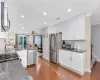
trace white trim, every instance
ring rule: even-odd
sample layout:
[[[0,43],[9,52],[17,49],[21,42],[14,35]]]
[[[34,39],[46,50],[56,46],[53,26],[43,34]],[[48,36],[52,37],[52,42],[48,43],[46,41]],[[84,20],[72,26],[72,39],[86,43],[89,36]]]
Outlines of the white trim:
[[[91,73],[91,70],[89,69],[85,69],[85,71]]]
[[[77,71],[72,68],[66,66],[62,64],[59,64],[62,66],[72,71],[81,75],[84,75],[85,72],[81,72]]]
[[[43,58],[49,61],[49,59],[47,57],[43,56]]]
[[[100,60],[96,55],[95,58],[96,56],[96,61],[100,62]]]
[[[98,62],[100,62],[100,59],[97,59]]]
[[[97,56],[93,54],[93,57],[97,58],[96,59],[96,61],[100,62],[100,60]]]

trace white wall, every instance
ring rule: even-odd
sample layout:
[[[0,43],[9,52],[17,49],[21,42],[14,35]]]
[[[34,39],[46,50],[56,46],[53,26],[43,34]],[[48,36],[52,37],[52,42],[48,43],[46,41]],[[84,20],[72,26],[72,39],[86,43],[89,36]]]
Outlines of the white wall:
[[[47,36],[43,37],[43,57],[48,60],[49,60],[49,37],[45,37]],[[43,34],[48,35],[48,28],[44,28],[43,31],[42,35]]]
[[[85,43],[85,41],[80,41],[82,40],[78,41],[75,41],[75,45],[79,45],[79,49],[82,50],[86,50]]]
[[[91,63],[91,18],[92,17],[88,16],[86,18],[86,31],[85,29],[86,33],[86,36],[85,45],[87,52],[86,50],[85,58],[85,62],[86,70],[87,72],[91,72],[91,65],[90,67]]]
[[[93,50],[93,55],[96,56],[98,61],[100,62],[100,24],[96,25],[93,25],[92,28],[92,38]]]

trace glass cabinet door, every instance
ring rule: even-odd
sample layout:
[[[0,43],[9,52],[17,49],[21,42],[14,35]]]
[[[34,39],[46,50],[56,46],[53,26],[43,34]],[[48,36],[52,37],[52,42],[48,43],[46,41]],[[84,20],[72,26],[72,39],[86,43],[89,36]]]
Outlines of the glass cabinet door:
[[[19,35],[18,38],[18,48],[26,48],[27,44],[27,36],[23,35]]]
[[[27,44],[27,37],[24,37],[24,48],[26,48]]]

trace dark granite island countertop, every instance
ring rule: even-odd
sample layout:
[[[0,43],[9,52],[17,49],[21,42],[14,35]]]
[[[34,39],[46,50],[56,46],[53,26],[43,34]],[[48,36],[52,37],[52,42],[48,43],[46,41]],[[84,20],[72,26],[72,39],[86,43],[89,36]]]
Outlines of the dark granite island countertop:
[[[11,61],[0,63],[0,80],[29,80],[27,72],[25,71],[20,61],[21,60],[14,60],[12,61]]]

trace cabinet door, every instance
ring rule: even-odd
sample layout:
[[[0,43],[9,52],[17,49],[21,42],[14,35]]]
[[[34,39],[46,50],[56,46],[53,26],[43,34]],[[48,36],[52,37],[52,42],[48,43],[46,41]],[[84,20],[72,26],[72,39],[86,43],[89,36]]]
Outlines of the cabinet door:
[[[59,63],[67,67],[71,68],[72,66],[72,62],[71,55],[69,51],[61,50],[60,49],[59,56]]]
[[[75,56],[72,60],[72,68],[77,71],[80,72],[82,71],[81,66],[82,66],[81,61],[81,59],[79,58],[75,58]]]
[[[34,55],[33,50],[28,50],[28,63],[26,64],[31,65],[33,64],[33,53]]]
[[[84,40],[85,38],[85,25],[86,27],[85,19],[85,15],[82,15],[76,18],[76,25],[78,26],[74,26],[77,28],[74,28],[75,34],[75,39],[78,40]]]
[[[23,51],[19,51],[17,52],[22,61],[21,62],[23,66],[23,67],[27,67],[27,50],[21,50]]]
[[[69,26],[67,34],[69,34],[67,36],[67,40],[73,40],[74,32],[74,28],[73,30],[74,26],[73,21],[69,23]]]
[[[62,32],[62,24],[61,23],[56,25],[55,26],[56,33]]]
[[[55,26],[51,26],[49,27],[48,28],[48,33],[51,34],[56,33],[56,29]]]
[[[23,66],[23,67],[27,67],[27,58],[23,57],[22,58],[22,62],[21,62]]]
[[[71,34],[68,34],[69,26],[68,25],[70,24],[66,23],[63,23],[62,26],[62,40],[68,40],[68,36]]]
[[[72,53],[68,51],[66,51],[65,56],[65,66],[70,67],[68,68],[72,68]]]
[[[65,58],[63,50],[59,50],[59,62],[61,65],[65,65]]]

